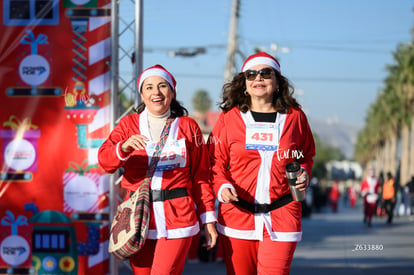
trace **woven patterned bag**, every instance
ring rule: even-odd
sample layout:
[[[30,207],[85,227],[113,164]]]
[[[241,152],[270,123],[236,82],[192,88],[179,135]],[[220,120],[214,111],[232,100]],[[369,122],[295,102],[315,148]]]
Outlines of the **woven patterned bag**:
[[[160,140],[155,148],[154,154],[149,165],[146,177],[141,185],[138,189],[130,198],[119,205],[111,226],[108,251],[119,260],[126,260],[141,249],[145,242],[147,236],[150,214],[150,207],[149,209],[150,200],[149,195],[151,179],[155,170],[159,157],[168,135],[173,119],[169,117],[163,129]]]

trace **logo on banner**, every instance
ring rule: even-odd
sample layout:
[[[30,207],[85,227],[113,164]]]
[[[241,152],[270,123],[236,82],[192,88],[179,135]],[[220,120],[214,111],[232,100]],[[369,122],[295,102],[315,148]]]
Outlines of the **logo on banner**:
[[[24,139],[17,139],[12,141],[6,146],[5,151],[5,160],[8,166],[17,171],[23,171],[31,167],[34,163],[36,159],[36,151],[32,143]]]
[[[23,263],[27,260],[30,255],[30,248],[28,242],[22,237],[18,235],[13,235],[6,237],[0,245],[0,254],[4,261],[12,266],[17,266]]]
[[[39,55],[29,55],[23,59],[19,66],[19,74],[23,81],[27,84],[31,86],[37,86],[41,84],[46,81],[50,74],[50,66],[47,60],[43,57]]]

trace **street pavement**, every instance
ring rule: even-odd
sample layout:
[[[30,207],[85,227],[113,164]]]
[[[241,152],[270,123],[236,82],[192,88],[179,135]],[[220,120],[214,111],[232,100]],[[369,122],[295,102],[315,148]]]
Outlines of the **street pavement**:
[[[309,218],[303,218],[302,229],[303,233],[302,240],[297,246],[291,268],[291,275],[305,274],[310,275],[325,275],[329,274],[340,275],[346,274],[367,275],[414,275],[414,216],[402,216],[394,218],[393,224],[387,226],[385,218],[374,217],[372,228],[363,223],[362,206],[360,201],[355,208],[341,205],[337,213],[332,213],[329,208],[323,208],[320,213],[312,213]],[[183,275],[222,275],[226,274],[225,265],[221,262],[201,262],[197,263],[187,263],[184,270]],[[119,275],[133,274],[123,266],[119,271]]]

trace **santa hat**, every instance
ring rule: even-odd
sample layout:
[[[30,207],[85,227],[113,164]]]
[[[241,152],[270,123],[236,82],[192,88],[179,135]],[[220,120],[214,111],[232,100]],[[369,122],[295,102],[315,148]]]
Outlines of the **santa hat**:
[[[251,68],[251,67],[262,64],[271,66],[273,68],[280,73],[281,71],[279,62],[272,56],[268,54],[265,52],[259,52],[259,53],[249,56],[244,63],[241,71],[244,72]]]
[[[176,81],[172,75],[172,74],[168,72],[165,68],[160,65],[157,64],[144,70],[139,77],[137,82],[138,92],[139,94],[141,91],[141,87],[145,79],[152,76],[159,76],[165,79],[169,84],[172,88],[174,93],[174,99],[176,95]]]

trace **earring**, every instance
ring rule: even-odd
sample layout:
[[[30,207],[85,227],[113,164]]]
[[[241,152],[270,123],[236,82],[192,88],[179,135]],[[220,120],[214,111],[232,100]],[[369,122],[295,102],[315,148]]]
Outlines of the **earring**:
[[[244,93],[245,96],[249,96],[248,92],[245,90]]]

